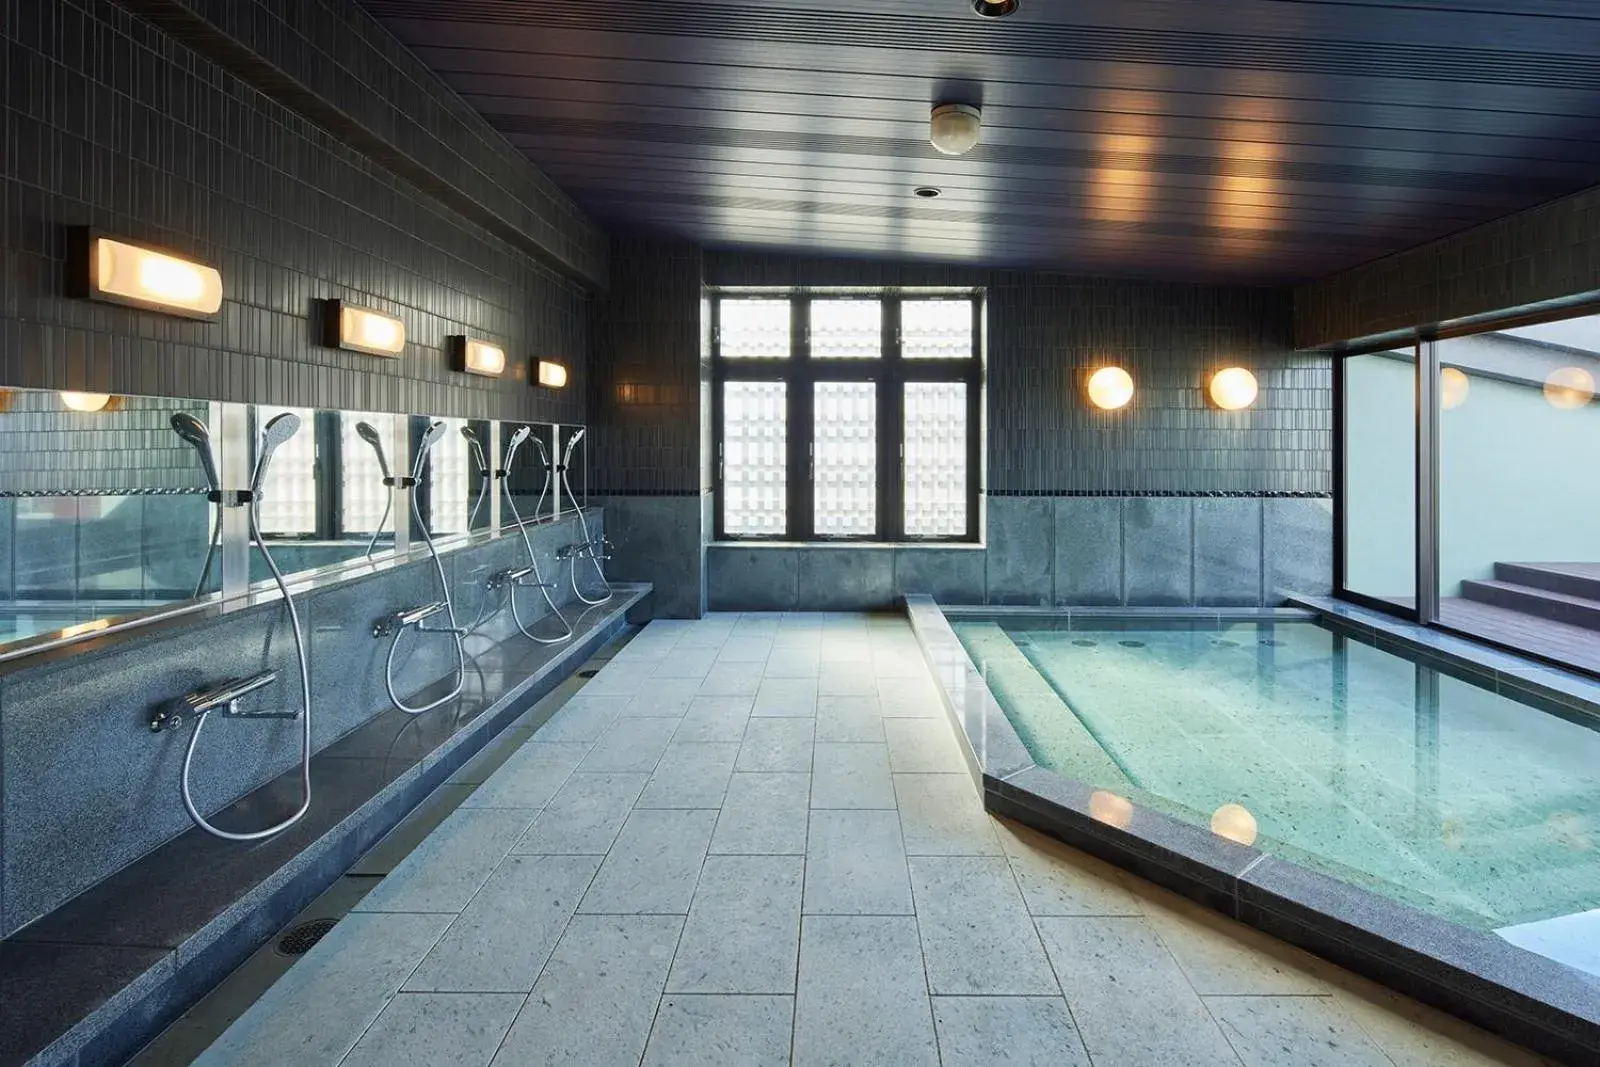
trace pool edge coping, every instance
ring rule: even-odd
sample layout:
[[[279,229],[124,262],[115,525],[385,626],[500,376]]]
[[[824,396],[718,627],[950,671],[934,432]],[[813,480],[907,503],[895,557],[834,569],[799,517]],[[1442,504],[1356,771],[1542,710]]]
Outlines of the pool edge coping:
[[[933,597],[907,594],[902,603],[926,662],[938,683],[941,701],[989,811],[1012,818],[1353,971],[1547,1055],[1569,1062],[1592,1061],[1600,1049],[1600,982],[1490,934],[1471,929],[1130,802],[1125,827],[1106,822],[1091,812],[1091,797],[1103,791],[1036,764]],[[1205,611],[1204,615],[1231,618],[1318,618],[1325,613],[1300,601],[1292,613]],[[1086,617],[1140,614],[1100,608]],[[1034,610],[1015,615],[1065,615]]]

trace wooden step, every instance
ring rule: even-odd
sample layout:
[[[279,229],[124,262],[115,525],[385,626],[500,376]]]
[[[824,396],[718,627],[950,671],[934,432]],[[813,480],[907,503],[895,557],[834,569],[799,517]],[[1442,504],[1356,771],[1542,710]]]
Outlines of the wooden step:
[[[1600,600],[1497,580],[1470,580],[1462,582],[1462,595],[1467,599],[1517,611],[1562,623],[1600,631]]]
[[[1600,563],[1527,563],[1501,562],[1495,564],[1495,580],[1593,600],[1600,600]]]

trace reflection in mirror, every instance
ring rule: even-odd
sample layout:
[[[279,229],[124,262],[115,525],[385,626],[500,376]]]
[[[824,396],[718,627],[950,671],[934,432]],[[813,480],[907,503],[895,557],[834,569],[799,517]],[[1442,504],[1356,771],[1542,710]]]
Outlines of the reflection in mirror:
[[[412,475],[419,478],[417,504],[430,534],[437,537],[488,528],[491,510],[487,494],[493,489],[491,473],[487,466],[487,444],[490,440],[490,424],[485,421],[415,416],[410,419],[412,452],[415,458]],[[429,435],[429,426],[442,423],[436,434]]]
[[[507,471],[506,486],[508,499],[502,513],[502,528],[516,527],[518,518],[527,523],[541,522],[551,517],[554,507],[553,468],[550,455],[554,428],[548,424],[508,422],[501,424],[500,440],[502,452],[501,467]]]
[[[206,445],[215,468],[217,444],[209,432],[220,406],[197,401],[0,389],[0,644],[48,635],[70,627],[85,633],[100,629],[110,620],[216,591],[221,580],[217,565],[206,566],[214,510],[206,495],[211,487],[200,444]]]
[[[364,412],[341,412],[339,416],[340,491],[337,515],[341,530],[348,536],[365,538],[369,555],[392,549],[394,537],[393,490],[385,481],[392,476],[397,460],[403,468],[405,456],[390,457],[402,416],[386,413]]]
[[[561,510],[587,508],[588,490],[586,428],[580,425],[561,425],[560,430],[561,451],[560,466],[560,481],[563,495],[560,504]]]

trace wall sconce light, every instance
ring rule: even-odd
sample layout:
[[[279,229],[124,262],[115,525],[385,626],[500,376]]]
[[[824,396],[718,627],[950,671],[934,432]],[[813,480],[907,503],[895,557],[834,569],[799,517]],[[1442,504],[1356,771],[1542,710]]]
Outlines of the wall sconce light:
[[[221,307],[223,292],[219,270],[167,252],[91,233],[86,230],[73,243],[72,294],[90,299],[200,319],[213,319]]]
[[[453,369],[460,372],[498,378],[503,372],[506,364],[505,350],[495,345],[463,335],[455,335],[450,338],[451,361]]]
[[[381,356],[397,356],[402,352],[406,339],[404,324],[399,319],[335,299],[327,301],[325,318],[325,344],[329,347],[348,349]]]
[[[115,411],[121,407],[121,398],[110,394],[64,391],[58,394],[63,405],[68,409],[76,412],[91,413],[106,411]]]
[[[1131,400],[1135,391],[1134,383],[1130,374],[1119,366],[1101,367],[1091,374],[1087,382],[1087,391],[1090,402],[1102,410],[1115,410],[1126,406]]]
[[[1453,367],[1444,367],[1440,373],[1440,400],[1442,409],[1451,410],[1459,407],[1466,402],[1470,391],[1470,378],[1465,372]]]
[[[1596,389],[1596,380],[1590,372],[1582,367],[1559,367],[1547,377],[1543,390],[1547,402],[1554,408],[1568,410],[1583,408],[1593,400]]]
[[[1256,378],[1249,370],[1239,367],[1230,367],[1217,372],[1212,378],[1209,387],[1210,398],[1219,408],[1229,411],[1241,410],[1252,405],[1257,398],[1259,389]]]
[[[541,360],[537,363],[537,381],[539,385],[546,388],[557,389],[562,388],[567,384],[568,376],[567,368],[563,364]]]

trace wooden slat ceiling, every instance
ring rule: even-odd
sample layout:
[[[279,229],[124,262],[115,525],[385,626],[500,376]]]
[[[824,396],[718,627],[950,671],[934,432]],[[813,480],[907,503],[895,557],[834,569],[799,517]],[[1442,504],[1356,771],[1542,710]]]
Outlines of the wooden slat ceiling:
[[[927,259],[1186,280],[1302,282],[1600,182],[1600,1],[1564,0],[1028,0],[1008,19],[979,19],[966,0],[714,0],[363,0],[370,10],[610,230],[677,235],[714,246]],[[982,105],[984,142],[963,158],[943,158],[927,142],[928,109],[940,101]],[[920,184],[944,190],[936,201],[912,197]]]

